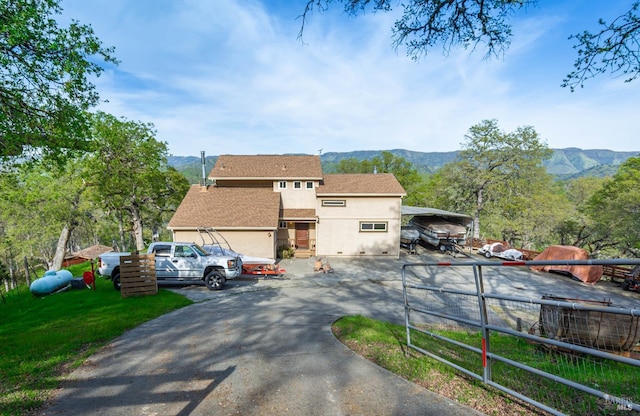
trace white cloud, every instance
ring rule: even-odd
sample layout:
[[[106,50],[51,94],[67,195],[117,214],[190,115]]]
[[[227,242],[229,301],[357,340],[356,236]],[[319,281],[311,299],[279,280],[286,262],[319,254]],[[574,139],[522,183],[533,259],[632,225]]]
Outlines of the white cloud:
[[[510,131],[521,125],[533,125],[552,147],[609,148],[623,150],[638,150],[633,114],[640,90],[634,85],[600,80],[573,94],[559,87],[561,79],[545,60],[545,33],[563,23],[562,17],[531,18],[522,25],[525,35],[515,41],[504,60],[482,60],[482,53],[470,55],[465,51],[456,51],[444,58],[437,50],[417,63],[391,48],[390,29],[394,16],[375,13],[352,19],[336,13],[314,14],[304,32],[304,44],[297,40],[299,5],[277,10],[256,1],[223,0],[212,3],[193,0],[171,1],[93,0],[90,6],[81,0],[64,0],[63,6],[79,20],[91,24],[106,45],[115,45],[121,64],[115,71],[104,74],[97,82],[101,96],[109,100],[101,108],[117,116],[154,123],[160,140],[168,141],[171,153],[179,155],[218,154],[270,153],[332,151],[403,148],[421,151],[445,151],[458,149],[468,128],[484,119],[497,119],[503,129]]]

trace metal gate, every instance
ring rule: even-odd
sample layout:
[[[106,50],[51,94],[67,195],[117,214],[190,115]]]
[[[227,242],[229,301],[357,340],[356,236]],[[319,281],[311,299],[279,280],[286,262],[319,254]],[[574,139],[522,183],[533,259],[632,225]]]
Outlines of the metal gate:
[[[580,266],[629,265],[640,264],[640,260],[577,260],[573,261],[481,262],[431,263],[404,264],[402,275],[407,343],[409,347],[448,365],[472,377],[552,414],[608,414],[620,412],[640,412],[640,308],[640,293],[606,290],[576,282],[570,277],[529,271],[529,266],[555,265]]]

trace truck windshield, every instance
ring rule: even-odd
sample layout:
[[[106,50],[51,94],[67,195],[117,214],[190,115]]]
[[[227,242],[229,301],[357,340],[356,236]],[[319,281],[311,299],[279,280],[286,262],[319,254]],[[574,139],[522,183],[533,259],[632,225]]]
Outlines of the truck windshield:
[[[193,245],[193,250],[197,252],[199,256],[207,256],[211,255],[210,253],[205,250],[200,246],[196,244]]]

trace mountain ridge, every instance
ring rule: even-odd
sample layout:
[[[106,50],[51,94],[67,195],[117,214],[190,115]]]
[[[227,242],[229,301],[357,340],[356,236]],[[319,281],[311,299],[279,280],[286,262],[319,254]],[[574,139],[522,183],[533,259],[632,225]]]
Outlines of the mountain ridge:
[[[583,149],[571,147],[562,149],[552,149],[552,156],[543,163],[548,172],[560,179],[570,179],[582,176],[608,176],[614,173],[619,165],[631,157],[640,156],[640,151],[616,151],[605,149]],[[396,156],[402,157],[409,161],[420,172],[429,174],[434,173],[445,164],[454,161],[459,151],[441,152],[421,152],[402,149],[393,149],[389,150],[359,150],[347,152],[328,152],[320,155],[322,165],[324,172],[332,172],[337,164],[343,159],[354,158],[358,160],[367,160],[379,155],[383,151],[389,152]],[[191,183],[198,183],[202,175],[201,160],[199,156],[168,156],[168,164],[184,174]],[[207,156],[205,160],[205,171],[208,176],[218,156]]]

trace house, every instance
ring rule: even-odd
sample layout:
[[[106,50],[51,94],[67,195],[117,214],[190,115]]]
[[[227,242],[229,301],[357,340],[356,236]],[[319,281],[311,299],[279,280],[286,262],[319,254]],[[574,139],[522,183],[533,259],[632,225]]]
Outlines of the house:
[[[190,241],[198,243],[207,243],[198,228],[213,228],[223,236],[234,250],[249,256],[276,258],[279,247],[294,248],[297,257],[326,256],[377,256],[400,257],[401,202],[406,193],[393,174],[323,174],[319,155],[220,155],[209,176],[214,185],[193,185],[167,226],[173,233],[174,241]]]

